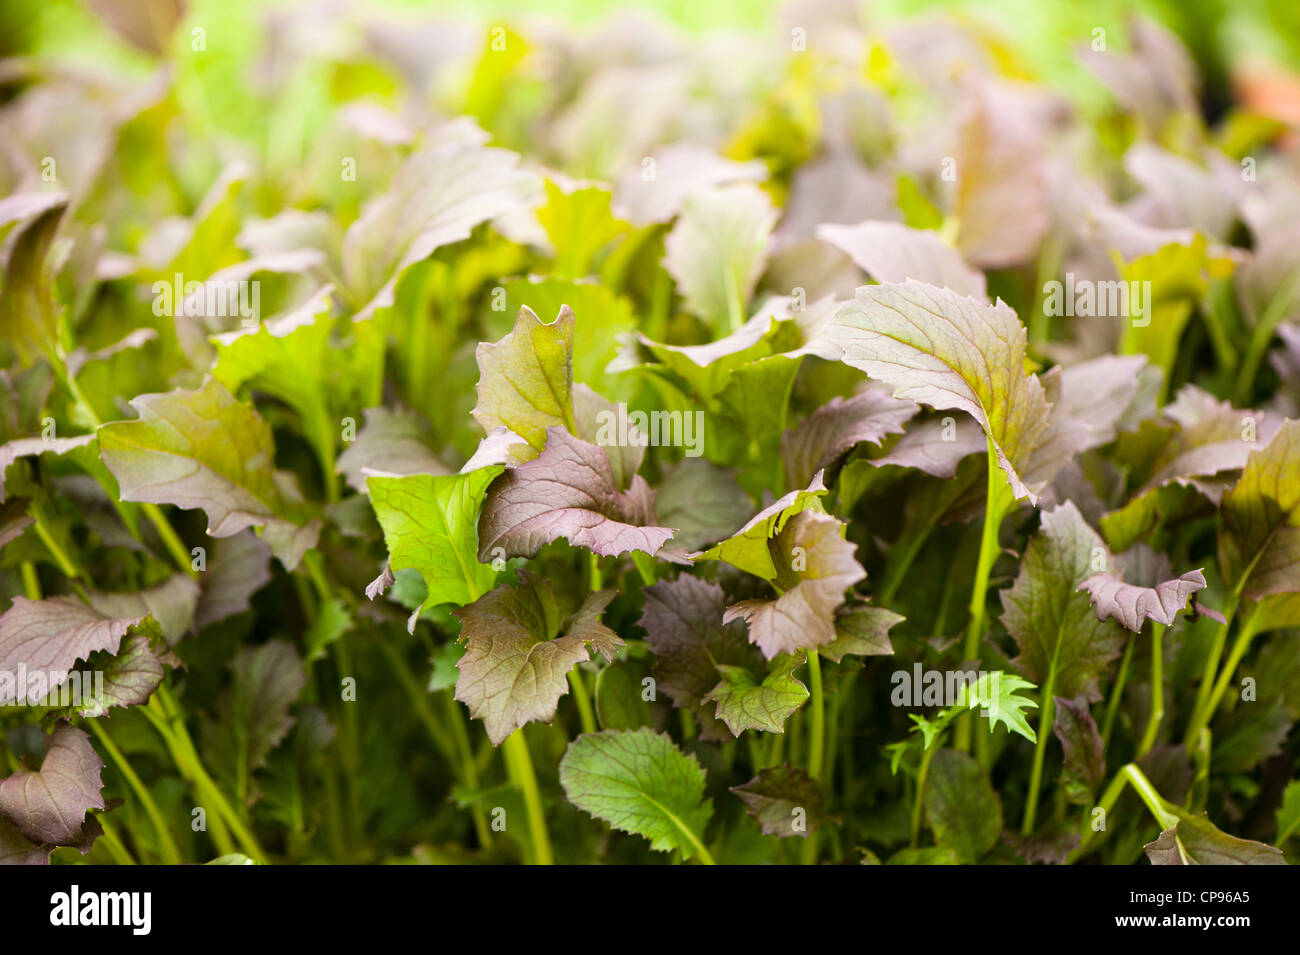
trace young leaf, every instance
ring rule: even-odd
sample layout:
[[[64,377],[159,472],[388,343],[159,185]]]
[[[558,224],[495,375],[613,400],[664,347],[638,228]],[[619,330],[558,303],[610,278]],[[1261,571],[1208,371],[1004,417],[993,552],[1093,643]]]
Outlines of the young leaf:
[[[141,414],[138,420],[103,424],[98,433],[101,457],[120,485],[122,500],[172,504],[183,509],[203,508],[208,516],[208,533],[214,537],[229,537],[248,527],[260,526],[273,554],[288,568],[295,567],[304,552],[314,545],[320,529],[320,519],[307,519],[285,476],[274,470],[274,445],[270,428],[252,407],[235,400],[217,380],[208,377],[200,389],[137,396],[130,403]]]
[[[925,794],[925,815],[938,843],[955,851],[963,863],[974,864],[992,848],[1002,833],[1003,820],[1001,803],[988,778],[987,772],[968,755],[951,749],[940,749],[935,753],[931,763]]]
[[[457,664],[460,674],[454,698],[468,705],[472,716],[481,720],[493,745],[499,745],[517,728],[532,721],[550,722],[554,717],[559,698],[568,691],[567,674],[576,664],[590,659],[589,646],[612,661],[615,650],[624,645],[622,640],[599,620],[601,614],[615,595],[612,590],[591,594],[576,611],[568,612],[558,603],[550,582],[525,573],[519,586],[502,586],[454,612],[463,621],[460,639],[467,651]]]
[[[730,788],[746,805],[750,816],[758,822],[763,833],[783,838],[791,836],[805,838],[824,822],[823,815],[824,793],[821,786],[803,770],[784,765],[762,769],[750,782]]]
[[[704,699],[720,681],[719,666],[760,666],[757,651],[748,642],[741,625],[722,623],[726,600],[723,590],[715,584],[685,574],[673,580],[656,583],[644,589],[644,605],[639,624],[647,633],[647,641],[656,658],[654,671],[658,688],[668,695],[675,707],[690,710],[701,724],[701,738],[709,740],[730,740],[731,736],[715,717],[716,707],[705,705]]]
[[[1229,835],[1220,830],[1210,822],[1206,814],[1194,815],[1176,807],[1171,807],[1178,818],[1176,825],[1161,832],[1157,840],[1144,846],[1152,865],[1286,865],[1281,850],[1266,844]]]
[[[1028,544],[1016,582],[1001,595],[1004,610],[1003,623],[1021,651],[1013,662],[1022,673],[1057,694],[1072,698],[1081,695],[1091,702],[1101,698],[1097,681],[1122,648],[1122,638],[1113,623],[1100,619],[1093,611],[1088,597],[1077,588],[1099,566],[1106,566],[1109,557],[1098,535],[1086,523],[1072,502],[1068,502],[1043,515],[1040,531]]]
[[[957,250],[948,245],[932,230],[914,229],[899,223],[884,221],[866,221],[853,226],[825,224],[818,227],[816,236],[844,251],[879,284],[901,283],[913,279],[980,300],[986,299],[986,281],[983,273],[967,264]]]
[[[752,501],[736,482],[735,472],[699,458],[685,458],[668,473],[655,489],[656,523],[674,530],[674,545],[692,551],[709,545],[733,533],[744,524],[752,512]]]
[[[844,306],[826,329],[830,341],[842,348],[844,362],[894,387],[894,397],[916,401],[934,408],[964,410],[978,421],[992,442],[1015,497],[1036,500],[1036,493],[1024,484],[1019,473],[1043,435],[1050,409],[1041,382],[1023,371],[1026,354],[1026,331],[1013,310],[1002,302],[990,306],[948,290],[913,281],[897,285],[866,286],[858,289],[854,301]]]
[[[92,809],[105,809],[102,791],[101,771],[104,765],[85,731],[60,722],[48,739],[48,746],[39,770],[21,769],[0,781],[0,818],[11,822],[25,838],[36,844],[80,846],[86,843],[89,827],[86,814]]]
[[[62,718],[69,718],[74,714],[83,717],[100,717],[115,708],[126,708],[145,704],[164,679],[166,665],[176,665],[179,661],[168,651],[160,629],[152,618],[147,618],[123,638],[119,651],[115,655],[103,650],[93,653],[81,669],[83,683],[79,701],[74,693],[66,706],[59,706],[52,714]],[[85,687],[93,686],[96,692],[100,688],[93,683],[97,674],[102,674],[102,692],[86,693]],[[60,704],[65,697],[50,693],[51,705]]]
[[[676,224],[665,239],[664,267],[673,276],[689,310],[716,330],[737,330],[744,322],[749,300],[766,258],[767,242],[776,220],[776,214],[767,195],[755,186],[742,184],[697,192],[689,197]]]
[[[1276,812],[1276,825],[1277,833],[1274,844],[1280,846],[1295,833],[1300,830],[1300,781],[1292,781],[1287,786],[1284,792],[1282,801]]]
[[[785,720],[809,698],[808,690],[792,673],[806,661],[803,652],[778,655],[760,683],[753,670],[742,666],[717,665],[721,680],[701,701],[716,703],[716,717],[725,723],[735,737],[747,729],[776,733],[784,732]]]
[[[206,568],[200,579],[200,593],[194,615],[194,627],[198,630],[250,609],[251,596],[271,580],[269,546],[250,529],[233,536],[214,540],[205,559]]]
[[[573,407],[573,345],[575,320],[573,312],[565,305],[552,323],[544,323],[528,307],[522,307],[517,315],[513,331],[494,344],[480,343],[476,352],[479,367],[478,400],[472,414],[489,435],[498,427],[505,427],[525,440],[536,453],[546,448],[548,429],[558,424],[576,435]]]
[[[475,554],[479,553],[477,526],[479,512],[489,485],[504,470],[500,465],[454,475],[419,474],[402,477],[370,476],[367,481],[371,503],[384,534],[391,570],[416,569],[427,584],[427,595],[419,611],[413,615],[409,625],[412,629],[419,612],[443,603],[467,604],[491,587],[497,575],[490,563],[480,563]]]
[[[818,471],[832,472],[838,464],[858,443],[867,442],[879,446],[887,435],[902,433],[903,427],[920,410],[915,403],[894,398],[884,391],[872,389],[847,399],[835,398],[819,408],[796,428],[786,431],[781,437],[781,451],[788,486],[805,486]]]
[[[273,640],[265,644],[244,647],[236,654],[233,664],[234,682],[218,703],[216,718],[203,723],[202,741],[210,763],[224,778],[234,781],[237,793],[244,799],[249,796],[251,775],[266,765],[269,755],[284,739],[294,724],[289,709],[302,691],[307,678],[302,659],[292,645],[282,640]]]
[[[1153,587],[1142,587],[1127,583],[1112,574],[1097,574],[1086,579],[1080,586],[1080,590],[1086,590],[1100,620],[1116,619],[1128,629],[1139,633],[1146,619],[1150,619],[1167,626],[1171,624],[1178,612],[1186,608],[1193,594],[1205,588],[1205,577],[1199,569],[1185,573],[1177,578],[1161,582]]]
[[[1300,591],[1300,421],[1286,421],[1265,448],[1251,452],[1238,482],[1224,497],[1221,511],[1222,519],[1219,535],[1219,560],[1224,579],[1246,596],[1256,600],[1269,595]]]
[[[769,541],[769,549],[776,572],[771,582],[780,595],[774,600],[751,599],[738,602],[726,609],[724,624],[738,618],[747,620],[750,640],[760,648],[768,659],[800,649],[811,649],[832,643],[836,637],[835,611],[844,603],[846,591],[866,577],[865,571],[854,557],[856,546],[844,539],[845,524],[826,514],[804,511],[792,516],[779,533]]]
[[[391,189],[369,203],[344,236],[342,255],[343,277],[363,317],[374,309],[392,304],[396,280],[405,269],[431,255],[439,247],[468,238],[476,225],[523,206],[536,194],[540,185],[534,175],[518,168],[519,156],[505,150],[481,147],[478,143],[452,140],[410,154],[394,177]]]
[[[491,486],[479,522],[479,560],[490,560],[499,547],[506,557],[533,557],[544,544],[563,538],[602,556],[616,556],[629,551],[640,551],[654,556],[673,535],[672,529],[655,526],[653,491],[641,476],[634,476],[626,493],[619,489],[607,451],[577,438],[561,427],[551,427],[545,449],[538,457],[506,472]]]
[[[168,644],[174,645],[193,628],[201,586],[187,575],[177,573],[161,584],[144,590],[126,593],[93,591],[88,592],[88,599],[93,609],[108,618],[141,618],[147,615],[155,620]]]
[[[941,712],[940,717],[943,724],[963,710],[979,710],[981,716],[988,719],[990,732],[1001,722],[1009,731],[1020,735],[1032,743],[1037,741],[1037,734],[1028,726],[1024,710],[1039,707],[1033,699],[1022,695],[1018,691],[1036,689],[1035,685],[1012,673],[993,671],[979,674],[976,679],[964,683],[957,705]]]
[[[684,756],[667,736],[646,728],[633,731],[608,730],[578,737],[569,746],[559,766],[560,781],[570,802],[619,830],[646,837],[657,851],[679,850],[688,859],[704,851],[703,835],[712,811],[712,801],[704,799],[705,774],[694,756]]]
[[[1073,804],[1090,805],[1094,794],[1104,780],[1106,767],[1101,736],[1090,713],[1087,700],[1081,697],[1073,701],[1062,697],[1057,697],[1053,729],[1063,748],[1064,756],[1062,783],[1067,797]]]
[[[835,615],[835,639],[829,644],[821,646],[819,651],[823,656],[839,664],[845,655],[888,655],[894,653],[889,637],[889,631],[897,624],[903,621],[903,616],[885,608],[860,604],[841,607]]]
[[[123,638],[135,626],[141,623],[143,614],[127,618],[118,618],[104,615],[74,597],[53,597],[34,601],[20,596],[14,598],[12,605],[0,618],[0,673],[12,677],[8,680],[0,679],[0,705],[11,703],[27,689],[15,686],[20,666],[30,674],[42,673],[51,681],[57,673],[66,676],[78,661],[84,660],[97,650],[116,654]]]
[[[16,351],[24,366],[32,365],[41,356],[52,355],[58,341],[59,307],[55,296],[54,277],[48,265],[51,247],[70,198],[64,193],[46,198],[11,196],[1,218],[6,222],[20,216],[29,220],[15,230],[5,266],[3,290],[0,294],[0,330],[6,343]]]
[[[789,519],[806,510],[819,507],[818,499],[827,494],[820,472],[814,476],[805,489],[790,492],[752,517],[743,527],[730,537],[705,551],[691,554],[691,560],[698,561],[707,559],[724,561],[740,569],[769,581],[775,579],[778,573],[769,545],[770,540],[782,530]]]

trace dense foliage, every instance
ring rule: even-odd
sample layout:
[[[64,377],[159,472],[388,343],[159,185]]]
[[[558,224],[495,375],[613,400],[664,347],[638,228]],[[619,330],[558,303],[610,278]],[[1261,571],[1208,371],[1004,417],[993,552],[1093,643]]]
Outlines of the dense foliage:
[[[639,18],[579,31],[549,24],[394,21],[358,8],[280,9],[247,23],[153,2],[90,4],[137,52],[117,71],[26,56],[0,69],[0,229],[4,229],[0,363],[0,862],[498,862],[1283,863],[1300,839],[1300,167],[1283,110],[1201,112],[1197,68],[1176,37],[1146,18],[1103,25],[1058,52],[1095,79],[1089,96],[1043,82],[1002,38],[942,17],[864,24],[851,4],[802,4],[765,35],[686,37]]]

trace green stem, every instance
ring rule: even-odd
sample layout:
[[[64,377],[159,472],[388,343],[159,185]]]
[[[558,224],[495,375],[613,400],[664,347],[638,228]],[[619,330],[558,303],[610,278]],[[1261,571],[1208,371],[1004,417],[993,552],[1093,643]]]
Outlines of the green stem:
[[[1153,747],[1164,713],[1163,668],[1163,636],[1166,629],[1165,625],[1152,622],[1152,641],[1150,650],[1152,655],[1151,668],[1150,715],[1136,754],[1136,759],[1140,759]]]
[[[1300,271],[1291,274],[1270,299],[1268,304],[1253,329],[1245,357],[1238,370],[1236,392],[1239,403],[1246,406],[1251,402],[1255,380],[1259,365],[1267,351],[1277,326],[1287,312],[1300,288]]]
[[[579,713],[580,724],[583,733],[594,733],[597,729],[590,696],[584,680],[582,671],[576,666],[568,672],[568,680],[573,694],[573,698]]]
[[[1108,745],[1128,677],[1135,641],[1133,633],[1128,633],[1125,650],[1121,662],[1107,705],[1107,709],[1103,720],[1102,735],[1103,747]]]
[[[24,560],[21,564],[21,576],[24,588],[24,592],[28,599],[35,600],[40,600],[42,595],[38,575],[34,563]]]
[[[198,578],[198,573],[194,569],[190,553],[160,509],[156,504],[145,502],[140,504],[141,509],[156,529],[165,547],[181,571],[193,578]]]
[[[1184,742],[1189,743],[1195,739],[1201,729],[1208,723],[1209,715],[1205,711],[1215,683],[1218,666],[1239,601],[1241,588],[1246,576],[1244,573],[1241,581],[1230,595],[1223,612],[1224,620],[1217,628],[1202,673],[1201,682],[1193,706],[1192,715],[1184,736]]]
[[[193,775],[187,758],[169,723],[165,713],[151,701],[138,709],[154,727],[166,746],[183,778],[189,783],[195,794],[202,803],[207,801],[207,791]],[[219,854],[224,855],[235,853],[238,849],[226,826],[224,817],[214,803],[208,819],[210,836]]]
[[[998,531],[1007,506],[1004,499],[1008,488],[1002,474],[993,442],[990,437],[987,441],[987,484],[986,507],[979,554],[969,606],[970,619],[963,647],[963,660],[977,659],[984,630],[988,581],[999,550]],[[956,727],[954,745],[961,752],[969,752],[971,737],[971,716],[967,713],[961,716]]]
[[[1056,677],[1056,652],[1054,651],[1052,665],[1042,691],[1036,743],[1021,828],[1021,835],[1028,836],[1033,833],[1046,748],[1048,739],[1052,734],[1055,701],[1053,695]],[[1059,651],[1059,636],[1056,650]]]
[[[631,554],[634,565],[644,585],[649,586],[654,584],[657,579],[654,559],[644,552],[633,550]]]
[[[1240,627],[1227,662],[1220,673],[1199,721],[1194,721],[1189,730],[1189,738],[1194,738],[1191,733],[1193,729],[1197,731],[1209,723],[1221,703],[1236,667],[1244,656],[1258,630],[1260,603],[1255,603]]]
[[[1045,309],[1046,284],[1056,278],[1060,269],[1064,245],[1062,237],[1054,230],[1043,243],[1037,265],[1035,296],[1030,316],[1029,341],[1036,349],[1049,340],[1050,321]]]
[[[120,865],[134,866],[138,864],[118,835],[114,826],[101,814],[96,818],[103,831],[103,841],[110,853]]]
[[[449,712],[448,722],[451,726],[454,740],[459,758],[461,772],[466,786],[476,794],[480,791],[480,779],[462,714],[451,694],[443,694],[445,705]],[[476,799],[471,806],[471,813],[478,842],[484,848],[490,848],[492,843],[491,831],[481,801]]]
[[[1177,824],[1177,817],[1165,807],[1164,801],[1136,764],[1130,762],[1121,771],[1125,776],[1151,812],[1163,831]]]
[[[178,864],[182,861],[180,853],[154,799],[121,751],[114,743],[98,720],[92,719],[84,723],[89,727],[139,800],[156,831],[163,864],[172,865]]]
[[[917,778],[910,825],[910,840],[909,845],[914,848],[918,845],[920,832],[925,790],[928,779],[929,768],[935,751],[939,749],[937,736],[923,752]]]
[[[741,298],[735,275],[730,269],[725,269],[724,274],[724,280],[728,311],[729,332],[735,333],[744,323],[744,305]]]
[[[509,774],[514,785],[520,789],[524,800],[532,848],[532,863],[536,865],[552,865],[554,861],[539,789],[528,748],[522,728],[511,733],[502,744],[503,752]]]
[[[222,818],[247,855],[257,860],[267,860],[267,855],[241,817],[234,809],[204,767],[180,715],[180,710],[164,683],[158,689],[150,700],[148,706],[157,708],[166,720],[182,762],[177,765],[192,781],[201,798],[208,800]]]
[[[819,654],[815,648],[806,651],[810,686],[810,704],[808,770],[809,776],[816,781],[822,779],[825,748],[825,703]],[[809,832],[804,835],[801,855],[803,864],[815,864],[817,856],[817,843],[816,832]]]

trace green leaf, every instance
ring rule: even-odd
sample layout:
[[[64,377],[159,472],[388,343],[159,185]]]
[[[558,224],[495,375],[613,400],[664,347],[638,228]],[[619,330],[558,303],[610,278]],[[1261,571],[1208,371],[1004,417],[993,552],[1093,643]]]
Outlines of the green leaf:
[[[847,655],[891,655],[893,651],[888,632],[897,624],[904,620],[903,616],[885,608],[865,605],[846,605],[837,612],[835,618],[835,638],[831,643],[821,646],[819,653],[838,664]]]
[[[419,612],[444,603],[463,605],[474,600],[493,585],[497,573],[490,564],[478,562],[477,520],[488,486],[505,468],[494,466],[456,475],[413,475],[401,477],[370,476],[367,481],[371,503],[384,534],[391,570],[417,569],[429,589]],[[408,627],[413,629],[416,614]]]
[[[933,755],[926,786],[924,808],[926,819],[939,845],[953,849],[963,863],[974,864],[995,845],[1002,832],[1003,820],[1001,803],[989,780],[987,772],[967,754],[950,749],[941,749]]]
[[[1053,729],[1063,748],[1064,758],[1062,782],[1067,798],[1076,805],[1090,805],[1094,794],[1104,780],[1106,767],[1102,740],[1085,699],[1071,700],[1057,696]]]
[[[809,509],[820,509],[819,499],[828,493],[820,473],[813,477],[807,488],[790,492],[756,514],[736,533],[705,551],[689,555],[692,561],[721,560],[749,573],[769,581],[776,579],[778,572],[768,542],[779,533],[794,515]]]
[[[549,581],[521,571],[521,585],[502,586],[454,612],[463,621],[459,640],[467,649],[457,664],[460,673],[454,698],[468,706],[473,717],[481,720],[493,745],[499,745],[517,728],[533,721],[550,722],[554,717],[560,696],[568,692],[567,674],[576,664],[590,659],[589,646],[612,661],[616,649],[624,645],[621,639],[600,621],[600,616],[615,594],[612,590],[593,593],[575,610],[560,604]]]
[[[763,191],[748,183],[698,191],[687,199],[677,222],[665,239],[664,266],[675,280],[688,309],[715,330],[736,330],[744,323],[749,300],[766,259],[767,242],[777,217],[771,201]]]
[[[602,185],[574,185],[566,189],[549,178],[545,184],[546,203],[537,210],[537,217],[556,252],[554,275],[566,279],[579,278],[590,274],[597,255],[618,237],[631,230],[631,224],[614,217],[611,211],[612,192]]]
[[[208,377],[199,389],[137,396],[130,403],[140,414],[139,420],[107,423],[98,430],[101,457],[120,485],[123,500],[170,504],[185,509],[203,509],[208,515],[208,533],[214,537],[229,537],[248,527],[259,526],[274,555],[288,568],[295,567],[304,552],[314,545],[320,529],[320,519],[309,519],[290,478],[274,470],[275,448],[270,428],[252,407],[239,402],[216,380]]]
[[[1233,267],[1231,259],[1217,257],[1208,252],[1206,236],[1197,234],[1188,243],[1170,243],[1121,267],[1120,278],[1128,283],[1151,283],[1145,287],[1150,290],[1141,319],[1124,320],[1120,348],[1123,354],[1144,354],[1165,372],[1165,381],[1169,381],[1184,330],[1189,319],[1208,291],[1210,277],[1223,278],[1231,274]]]
[[[453,138],[409,155],[392,180],[391,188],[366,206],[344,236],[342,262],[344,280],[363,317],[376,307],[390,306],[397,278],[412,265],[430,256],[437,248],[469,237],[474,226],[522,206],[537,193],[538,182],[532,174],[518,168],[519,157],[511,152]]]
[[[644,588],[644,608],[638,623],[647,633],[647,641],[656,658],[654,672],[658,689],[668,695],[675,707],[690,710],[700,725],[701,739],[717,741],[731,740],[730,732],[716,717],[716,707],[707,705],[705,699],[720,680],[719,665],[760,668],[762,664],[757,649],[747,642],[743,629],[737,624],[722,624],[727,597],[718,585],[684,573],[674,580],[660,582]]]
[[[980,715],[988,719],[990,732],[1001,722],[1008,730],[1022,736],[1032,743],[1037,741],[1036,733],[1028,726],[1024,713],[1027,708],[1035,708],[1039,705],[1028,697],[1020,695],[1018,691],[1036,689],[1035,685],[1014,674],[1001,671],[994,671],[987,673],[982,673],[973,681],[965,682],[957,705],[941,714],[946,717],[963,709],[979,709]]]
[[[602,669],[597,677],[594,698],[595,711],[602,729],[615,729],[628,730],[654,725],[654,711],[645,696],[646,686],[643,681],[650,680],[653,685],[648,668],[642,660],[634,660],[630,658],[616,661]]]
[[[331,287],[322,288],[302,304],[251,329],[243,329],[213,336],[212,341],[218,352],[211,374],[234,395],[244,388],[257,389],[289,405],[299,414],[304,433],[324,467],[333,466],[342,413],[355,407],[343,351],[332,346]]]
[[[939,409],[961,409],[976,419],[992,442],[1015,497],[1037,501],[1036,491],[1024,483],[1020,471],[1028,465],[1031,454],[1045,436],[1050,409],[1042,383],[1033,375],[1025,375],[1026,331],[1013,309],[1000,301],[991,306],[948,290],[910,280],[899,284],[859,287],[854,301],[842,307],[826,329],[831,343],[841,348],[843,361],[894,387],[894,396]]]
[[[820,784],[801,769],[785,765],[765,768],[747,783],[730,788],[747,806],[750,816],[757,821],[765,835],[806,838],[809,833],[814,832],[824,823],[824,808],[825,795]]]
[[[327,655],[328,648],[352,628],[353,621],[344,602],[335,596],[319,603],[316,616],[303,634],[303,639],[305,654],[305,664],[309,666]]]
[[[574,313],[567,306],[561,308],[554,322],[544,323],[528,307],[522,307],[517,315],[513,331],[494,344],[481,343],[476,350],[480,376],[477,388],[478,399],[472,415],[489,435],[498,427],[505,427],[524,440],[538,454],[546,447],[548,428],[559,425],[576,435],[573,405],[573,367]]]
[[[867,576],[855,557],[856,546],[844,538],[846,526],[838,519],[822,513],[803,511],[791,517],[779,533],[769,541],[769,552],[777,572],[771,583],[779,594],[774,600],[760,599],[743,600],[727,608],[723,623],[742,617],[747,622],[750,641],[756,644],[768,658],[802,649],[812,649],[832,643],[836,638],[836,611],[844,602],[846,592]]]
[[[1289,783],[1284,792],[1282,802],[1276,813],[1276,824],[1277,834],[1275,840],[1275,845],[1280,846],[1295,833],[1300,830],[1300,779]]]
[[[1122,649],[1123,639],[1114,621],[1097,619],[1087,594],[1078,590],[1084,579],[1109,566],[1110,557],[1097,533],[1090,528],[1072,502],[1068,502],[1043,515],[1040,532],[1028,543],[1015,584],[1002,593],[1003,623],[1021,651],[1012,663],[1030,679],[1045,687],[1044,692],[1071,698],[1082,695],[1091,702],[1100,698],[1098,680]]]
[[[1264,449],[1251,452],[1237,484],[1224,496],[1221,511],[1222,521],[1219,532],[1219,562],[1224,579],[1247,597],[1256,600],[1266,596],[1300,591],[1300,421],[1286,421]]]
[[[574,324],[572,346],[572,372],[574,381],[588,385],[598,393],[618,398],[628,398],[630,389],[621,376],[610,371],[608,367],[618,354],[620,337],[634,329],[636,324],[631,302],[600,284],[552,278],[531,278],[505,281],[506,308],[515,312],[525,307],[537,315],[559,315],[565,306],[582,319]]]
[[[808,690],[792,673],[805,662],[804,652],[777,655],[760,682],[752,670],[742,666],[718,665],[717,670],[722,679],[701,701],[716,703],[716,717],[725,723],[735,737],[747,729],[776,733],[784,732],[785,720],[809,698]]]
[[[1210,822],[1206,814],[1194,815],[1172,805],[1170,809],[1178,818],[1176,825],[1163,831],[1157,840],[1144,846],[1152,865],[1286,865],[1285,859],[1280,849],[1258,842],[1225,834]]]
[[[28,220],[17,228],[9,240],[12,244],[5,264],[3,289],[0,293],[0,330],[6,343],[16,351],[24,366],[32,365],[39,357],[52,356],[59,341],[59,311],[53,273],[49,266],[50,249],[70,199],[66,194],[48,195],[9,196],[0,219],[5,224],[20,213]]]
[[[570,802],[617,829],[647,838],[657,851],[679,850],[688,859],[703,851],[703,835],[712,811],[711,800],[704,800],[705,773],[693,756],[684,756],[667,736],[645,728],[633,731],[608,730],[581,736],[570,744],[559,766],[560,781]]]
[[[292,645],[282,640],[273,640],[264,644],[244,647],[237,652],[233,664],[233,684],[218,701],[215,718],[203,722],[201,739],[210,766],[224,779],[231,782],[241,802],[249,802],[252,795],[251,775],[266,765],[270,753],[286,738],[295,721],[288,711],[306,685],[307,676],[302,659]]]

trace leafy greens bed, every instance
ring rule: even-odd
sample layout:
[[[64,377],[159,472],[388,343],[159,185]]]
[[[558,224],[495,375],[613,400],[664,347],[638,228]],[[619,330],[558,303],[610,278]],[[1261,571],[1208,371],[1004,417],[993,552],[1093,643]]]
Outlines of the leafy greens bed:
[[[1038,82],[997,38],[943,19],[864,25],[842,4],[799,7],[784,34],[686,39],[654,23],[616,19],[585,34],[544,25],[393,22],[371,13],[282,11],[245,23],[156,3],[150,31],[112,4],[95,5],[139,50],[121,74],[29,57],[4,68],[0,421],[0,861],[1038,863],[1283,863],[1300,843],[1300,302],[1300,169],[1280,121],[1236,111],[1208,125],[1197,111],[1195,67],[1171,33],[1140,18],[1062,52],[1097,79],[1089,102]]]

